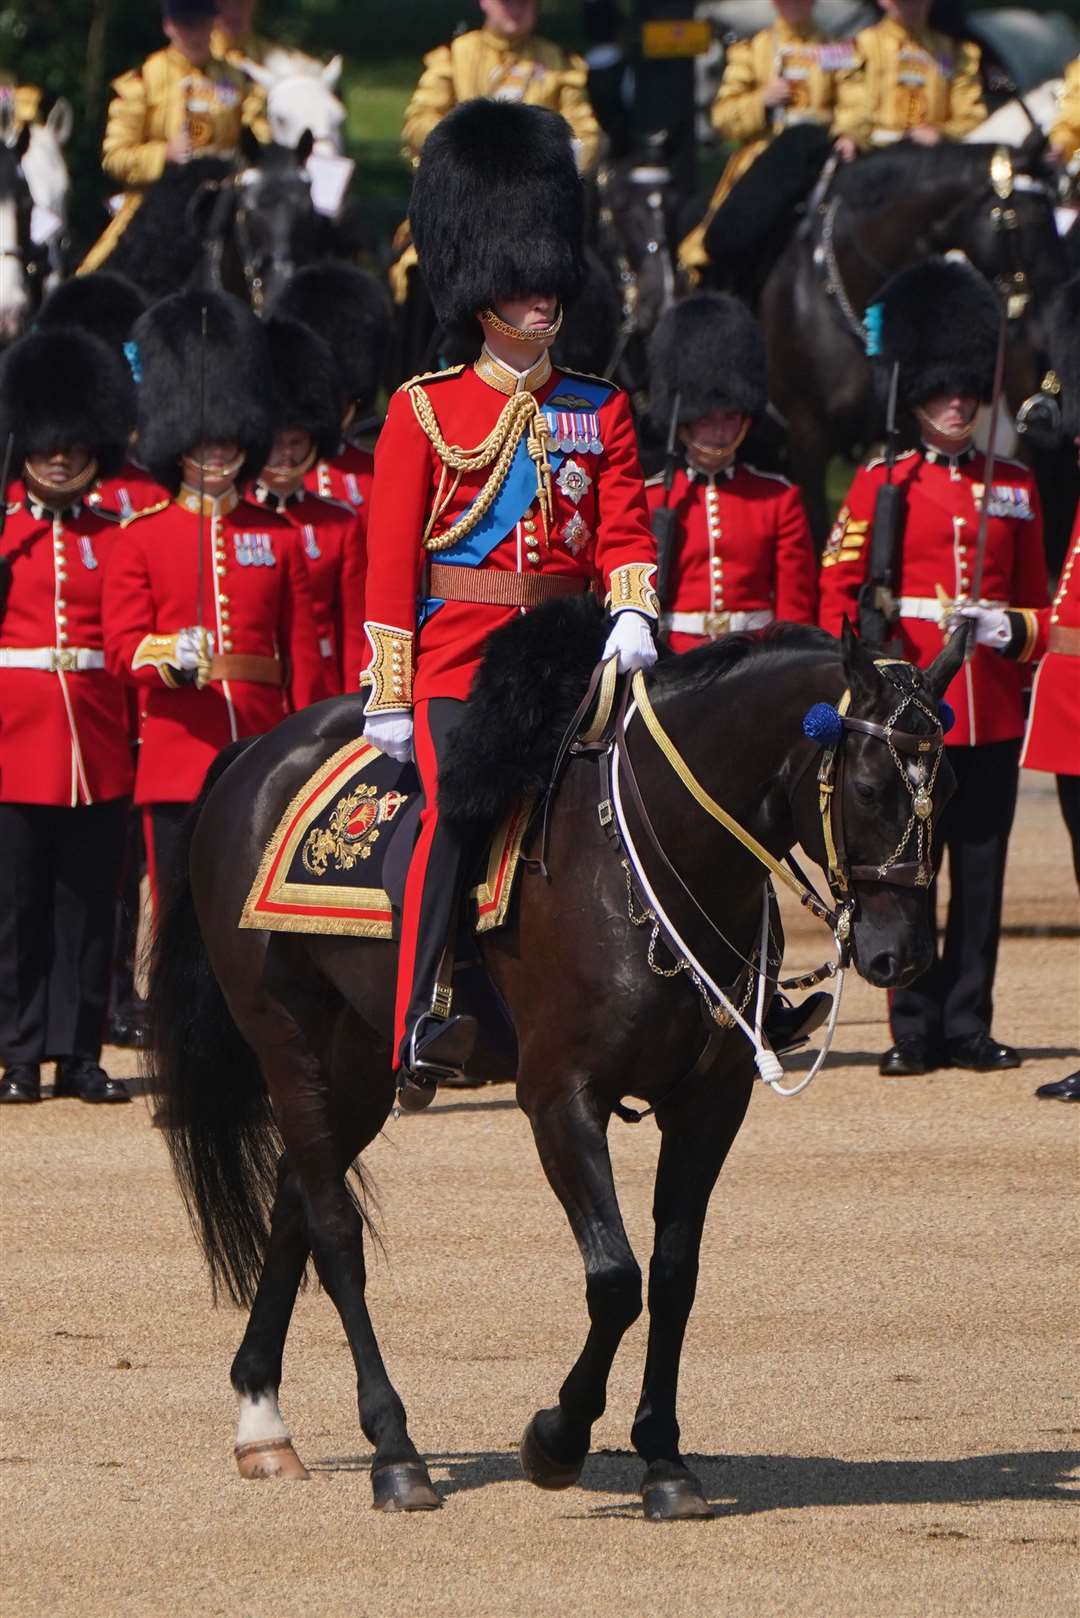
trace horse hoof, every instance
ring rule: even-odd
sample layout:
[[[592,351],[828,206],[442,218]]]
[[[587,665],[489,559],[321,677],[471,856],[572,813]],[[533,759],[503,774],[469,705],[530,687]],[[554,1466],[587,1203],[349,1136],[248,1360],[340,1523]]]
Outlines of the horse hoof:
[[[432,1510],[441,1508],[442,1501],[432,1486],[426,1465],[420,1460],[386,1464],[372,1471],[373,1508],[387,1512]]]
[[[649,1521],[674,1521],[712,1518],[713,1512],[702,1492],[699,1481],[690,1471],[680,1470],[677,1474],[644,1479],[642,1494],[645,1518]]]
[[[541,1444],[536,1429],[538,1420],[535,1415],[527,1425],[519,1449],[520,1461],[526,1480],[540,1488],[548,1490],[560,1490],[573,1486],[579,1479],[587,1453],[575,1462],[566,1463],[558,1461],[549,1456]]]
[[[288,1437],[236,1444],[234,1453],[240,1474],[244,1479],[307,1480],[311,1476],[298,1457]]]

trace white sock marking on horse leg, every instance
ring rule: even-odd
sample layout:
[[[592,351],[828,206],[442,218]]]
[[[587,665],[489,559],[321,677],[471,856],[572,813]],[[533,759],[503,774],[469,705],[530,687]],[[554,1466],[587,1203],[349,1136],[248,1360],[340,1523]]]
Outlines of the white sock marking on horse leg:
[[[276,1395],[272,1389],[255,1396],[238,1394],[239,1413],[236,1445],[281,1438],[290,1439],[290,1433],[281,1416]]]

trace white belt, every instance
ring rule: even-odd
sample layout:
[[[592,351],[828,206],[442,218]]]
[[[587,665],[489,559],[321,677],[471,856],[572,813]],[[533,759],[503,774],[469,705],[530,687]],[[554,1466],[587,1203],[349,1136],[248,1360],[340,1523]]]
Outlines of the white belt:
[[[712,613],[698,612],[675,612],[664,614],[661,620],[662,628],[669,631],[708,637],[714,639],[725,633],[754,631],[765,627],[774,620],[774,613],[768,609]]]
[[[0,668],[27,669],[51,672],[79,672],[105,668],[105,655],[103,650],[71,647],[44,647],[40,648],[0,648]]]
[[[899,601],[899,614],[900,618],[919,619],[942,625],[950,616],[955,607],[961,605],[975,604],[964,601],[942,603],[935,598],[901,597]],[[981,600],[976,604],[988,609],[1003,610],[1007,608],[1008,602]]]

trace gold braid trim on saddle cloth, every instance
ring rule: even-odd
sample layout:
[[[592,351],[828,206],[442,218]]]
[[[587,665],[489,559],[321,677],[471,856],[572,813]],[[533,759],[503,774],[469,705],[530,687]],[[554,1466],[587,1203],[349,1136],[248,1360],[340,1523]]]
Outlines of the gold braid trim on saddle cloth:
[[[547,450],[547,421],[533,394],[526,391],[509,397],[489,435],[470,451],[445,442],[429,396],[421,385],[415,384],[407,389],[417,420],[439,458],[442,468],[435,501],[424,531],[423,544],[429,552],[445,551],[467,535],[486,515],[500,491],[522,437],[527,434],[527,450],[536,468],[537,494],[547,536],[551,530],[551,474]],[[433,529],[458,489],[462,473],[481,470],[492,465],[492,472],[470,507],[444,534],[434,537]]]

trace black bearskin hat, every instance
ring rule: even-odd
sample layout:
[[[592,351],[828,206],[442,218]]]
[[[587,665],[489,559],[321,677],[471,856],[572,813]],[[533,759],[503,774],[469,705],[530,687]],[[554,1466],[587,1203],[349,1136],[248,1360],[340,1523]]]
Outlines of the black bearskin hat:
[[[72,329],[32,332],[10,345],[0,362],[0,455],[10,433],[15,435],[11,467],[14,475],[27,456],[85,444],[97,462],[100,475],[111,476],[125,460],[135,419],[135,388],[124,358],[96,336]]]
[[[763,414],[768,398],[765,338],[757,321],[740,300],[728,294],[707,292],[693,295],[671,307],[660,320],[649,343],[651,414],[657,430],[666,436],[676,393],[679,397],[679,422],[685,424],[717,410],[734,410],[754,417]]]
[[[49,296],[36,317],[36,328],[76,327],[96,335],[120,351],[136,321],[146,310],[148,301],[141,290],[127,278],[107,269],[82,276],[74,276],[59,284]]]
[[[1051,365],[1060,385],[1059,401],[1062,414],[1062,435],[1070,440],[1080,437],[1080,276],[1076,276],[1059,290],[1052,307],[1049,346]]]
[[[163,20],[172,21],[183,24],[204,21],[214,18],[218,11],[217,0],[161,0],[161,12]]]
[[[273,377],[273,423],[275,430],[301,427],[311,436],[320,457],[333,456],[341,443],[341,422],[344,406],[332,353],[327,343],[299,321],[278,315],[265,322]]]
[[[272,412],[273,382],[265,328],[244,303],[227,293],[190,290],[167,297],[147,311],[136,324],[131,337],[137,346],[139,459],[156,480],[174,493],[180,482],[179,459],[202,441],[236,441],[244,451],[246,461],[237,479],[239,485],[255,476],[266,462],[273,433]],[[201,314],[206,307],[206,345],[201,339]],[[200,406],[205,365],[205,409]]]
[[[387,290],[369,274],[345,263],[328,262],[305,266],[294,275],[274,302],[271,313],[302,322],[328,344],[336,364],[345,403],[356,402],[363,411],[373,406],[380,382],[392,323],[392,308]]]
[[[968,262],[934,256],[894,276],[883,289],[876,304],[867,311],[871,350],[885,376],[899,363],[899,398],[909,406],[918,405],[939,391],[957,391],[987,401],[991,396],[1002,313],[1000,299],[988,281]]]
[[[409,217],[422,273],[440,322],[449,327],[471,326],[478,311],[515,296],[531,293],[554,294],[564,305],[573,301],[584,279],[582,189],[574,161],[569,128],[558,113],[531,105],[476,99],[462,103],[433,129],[424,143],[414,181]]]

